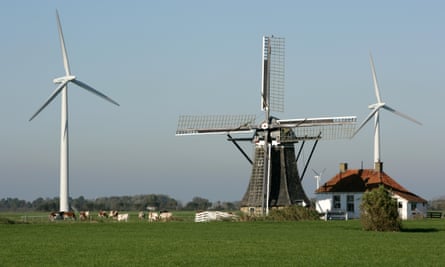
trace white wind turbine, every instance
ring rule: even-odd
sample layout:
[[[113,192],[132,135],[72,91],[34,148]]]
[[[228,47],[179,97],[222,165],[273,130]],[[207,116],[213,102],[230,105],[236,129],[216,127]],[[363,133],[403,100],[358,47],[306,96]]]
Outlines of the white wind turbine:
[[[316,179],[316,187],[317,185],[316,189],[318,189],[320,186],[320,181],[322,177],[322,176],[326,169],[323,169],[323,171],[319,173],[313,169],[312,169],[315,174],[314,178]]]
[[[379,113],[381,108],[385,109],[402,117],[420,125],[422,124],[418,121],[392,108],[382,101],[377,80],[373,59],[370,53],[370,61],[372,73],[375,92],[377,100],[377,103],[369,105],[368,108],[373,110],[371,112],[357,129],[354,133],[352,137],[356,135],[359,130],[374,116],[374,162],[375,166],[381,163],[380,155],[380,130]]]
[[[54,83],[59,85],[45,102],[29,120],[30,121],[36,117],[60,92],[61,96],[61,135],[60,158],[60,211],[69,211],[68,196],[69,198],[68,187],[69,167],[68,156],[69,152],[68,147],[68,98],[67,94],[68,84],[71,82],[88,91],[99,96],[112,103],[119,106],[119,104],[107,96],[88,85],[78,80],[75,76],[71,74],[64,40],[60,21],[58,12],[56,11],[57,22],[62,55],[65,72],[65,76],[54,79]]]

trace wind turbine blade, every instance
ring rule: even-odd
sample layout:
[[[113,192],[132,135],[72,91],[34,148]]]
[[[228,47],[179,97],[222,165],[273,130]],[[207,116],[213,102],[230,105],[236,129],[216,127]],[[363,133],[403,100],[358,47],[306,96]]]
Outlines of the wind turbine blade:
[[[383,105],[385,106],[381,106],[385,109],[394,113],[395,113],[395,114],[400,116],[417,124],[422,125],[422,123],[409,116],[398,111],[386,105]]]
[[[117,102],[113,100],[104,94],[100,92],[88,85],[76,79],[70,81],[85,89],[89,91],[94,94],[95,94],[112,103],[118,106],[120,106]]]
[[[374,87],[376,96],[378,103],[380,103],[382,102],[379,90],[378,83],[375,70],[372,54],[370,52],[370,61],[372,72]]]
[[[318,176],[320,176],[320,174],[313,169],[311,170]]]
[[[56,9],[56,14],[58,27],[59,37],[61,46],[63,61],[66,76],[70,76],[70,71],[68,58],[65,45],[62,29],[60,20],[59,15],[57,10]]]
[[[64,81],[57,87],[51,95],[45,102],[37,111],[29,120],[30,121],[34,119],[51,101],[57,96],[66,85],[68,82],[69,81]]]
[[[361,124],[351,137],[352,138],[358,133],[360,129],[364,127],[364,126],[376,113],[379,109],[381,107],[376,107],[366,118]]]

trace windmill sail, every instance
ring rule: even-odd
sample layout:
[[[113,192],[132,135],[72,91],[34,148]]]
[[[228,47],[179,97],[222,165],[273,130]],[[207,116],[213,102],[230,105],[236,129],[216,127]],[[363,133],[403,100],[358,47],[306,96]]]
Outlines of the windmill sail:
[[[289,142],[305,140],[321,139],[325,140],[344,139],[349,138],[353,135],[357,121],[355,116],[344,116],[342,117],[334,117],[312,118],[299,119],[281,120],[277,120],[278,124],[283,128],[293,128],[294,137],[285,137],[281,139],[281,142]]]
[[[179,117],[178,126],[176,132],[176,136],[187,135],[212,134],[222,134],[238,132],[248,132],[253,131],[255,120],[256,115],[188,115],[184,115]]]
[[[271,37],[263,36],[263,51],[262,80],[262,88],[261,92],[262,96],[262,111],[267,110],[279,112],[284,112],[284,85],[285,47],[284,38],[276,37]]]

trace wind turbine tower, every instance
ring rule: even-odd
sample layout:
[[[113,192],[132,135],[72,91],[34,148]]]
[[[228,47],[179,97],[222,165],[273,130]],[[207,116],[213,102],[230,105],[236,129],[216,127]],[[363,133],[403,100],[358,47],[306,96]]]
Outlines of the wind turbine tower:
[[[69,205],[68,201],[69,197],[69,153],[68,130],[68,83],[72,82],[82,88],[118,106],[119,104],[107,96],[85,83],[77,79],[76,76],[72,75],[70,71],[68,58],[65,44],[62,29],[58,12],[56,9],[56,14],[58,30],[62,54],[65,76],[54,79],[53,82],[58,85],[57,87],[51,95],[29,120],[30,121],[34,119],[57,95],[61,94],[61,122],[60,169],[60,202],[59,211],[69,211]]]
[[[374,168],[379,171],[382,171],[383,165],[382,167],[380,144],[381,137],[380,136],[380,109],[384,109],[389,111],[399,116],[409,120],[420,125],[420,122],[390,107],[382,100],[376,75],[373,59],[372,55],[370,53],[370,62],[372,73],[374,87],[377,103],[372,104],[367,107],[372,110],[371,112],[360,125],[355,132],[352,137],[356,135],[361,128],[374,116]]]

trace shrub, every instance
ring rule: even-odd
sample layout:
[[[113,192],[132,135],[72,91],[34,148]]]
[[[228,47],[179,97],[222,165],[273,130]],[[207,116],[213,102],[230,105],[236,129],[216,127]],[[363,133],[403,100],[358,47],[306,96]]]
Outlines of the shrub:
[[[396,200],[392,198],[390,192],[381,185],[379,188],[369,191],[364,193],[360,207],[361,213],[360,219],[363,229],[369,231],[401,231],[401,221],[399,217],[397,204]]]
[[[277,209],[274,209],[270,210],[269,214],[267,219],[270,219],[276,221],[290,221],[313,220],[317,220],[321,217],[320,216],[317,211],[313,209],[295,205],[291,206],[289,206]]]

